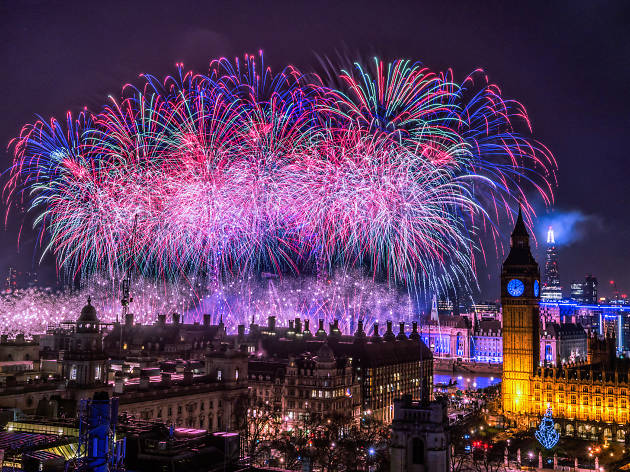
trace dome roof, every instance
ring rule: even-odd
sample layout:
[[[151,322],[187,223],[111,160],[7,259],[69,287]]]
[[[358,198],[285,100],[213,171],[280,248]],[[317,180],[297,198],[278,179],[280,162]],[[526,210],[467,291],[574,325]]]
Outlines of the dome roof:
[[[84,323],[88,322],[92,323],[93,322],[97,322],[99,321],[97,317],[95,307],[91,305],[91,298],[88,298],[87,303],[81,311],[81,314],[78,320],[78,322]]]
[[[317,361],[320,362],[333,362],[335,361],[335,357],[333,351],[330,347],[326,341],[320,348],[317,352]]]

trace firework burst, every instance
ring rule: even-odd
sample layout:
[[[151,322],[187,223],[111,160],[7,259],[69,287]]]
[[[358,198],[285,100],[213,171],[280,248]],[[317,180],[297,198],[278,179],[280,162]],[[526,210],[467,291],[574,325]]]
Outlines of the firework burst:
[[[54,120],[27,125],[12,143],[15,158],[5,190],[8,202],[23,200],[34,216],[44,254],[53,253],[59,266],[72,280],[99,272],[115,278],[130,266],[144,275],[171,280],[194,275],[212,278],[215,288],[228,279],[243,280],[264,270],[280,274],[314,270],[330,274],[337,268],[369,267],[372,276],[439,293],[474,280],[475,251],[484,249],[478,244],[480,233],[495,226],[521,200],[528,215],[533,211],[524,196],[533,189],[547,202],[552,198],[554,162],[549,150],[533,139],[524,107],[504,98],[479,70],[458,85],[448,73],[436,73],[412,61],[375,62],[338,73],[338,88],[325,85],[316,75],[304,74],[291,66],[274,74],[259,55],[232,62],[225,59],[213,60],[206,76],[183,71],[162,81],[147,75],[142,89],[126,85],[121,96],[94,113],[82,112],[76,120],[68,115],[65,126]]]

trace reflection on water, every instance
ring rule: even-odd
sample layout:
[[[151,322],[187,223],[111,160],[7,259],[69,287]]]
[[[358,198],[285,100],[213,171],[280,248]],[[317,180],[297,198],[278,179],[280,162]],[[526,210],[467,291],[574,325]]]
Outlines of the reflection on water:
[[[488,374],[434,374],[434,385],[441,384],[447,384],[452,381],[456,382],[458,388],[462,390],[475,389],[480,389],[495,385],[501,382],[501,377]]]

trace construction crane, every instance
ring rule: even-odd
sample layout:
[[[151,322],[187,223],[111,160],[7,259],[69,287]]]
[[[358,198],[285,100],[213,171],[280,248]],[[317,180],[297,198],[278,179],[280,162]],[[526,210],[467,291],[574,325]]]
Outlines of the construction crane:
[[[129,304],[134,301],[130,294],[130,286],[131,282],[130,278],[131,266],[129,259],[128,259],[125,277],[122,282],[122,298],[121,296],[122,313],[123,323],[126,318],[126,316],[129,312]],[[130,247],[132,252],[134,250],[134,246],[138,219],[138,215],[136,213],[134,221],[131,238],[131,243]]]
[[[117,321],[119,328],[120,335],[119,342],[119,354],[122,355],[123,339],[123,327],[129,312],[129,306],[133,299],[130,293],[130,289],[131,281],[130,277],[131,269],[131,263],[129,259],[127,261],[127,267],[125,273],[125,277],[122,282],[122,295],[121,299],[122,313],[122,323],[120,323],[117,316]],[[132,230],[130,251],[134,251],[134,247],[138,217],[137,213],[134,218],[134,222]],[[131,254],[128,258],[132,258]]]

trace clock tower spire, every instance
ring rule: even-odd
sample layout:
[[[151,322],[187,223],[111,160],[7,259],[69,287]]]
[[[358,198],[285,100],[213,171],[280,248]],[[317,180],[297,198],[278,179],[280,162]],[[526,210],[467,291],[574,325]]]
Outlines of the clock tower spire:
[[[539,332],[539,307],[540,275],[538,265],[530,252],[529,235],[523,219],[521,208],[519,206],[519,214],[512,234],[510,251],[502,266],[501,279],[501,294],[503,325],[503,371],[502,388],[503,410],[507,418],[528,413],[530,398],[530,378],[539,364],[540,339]]]

